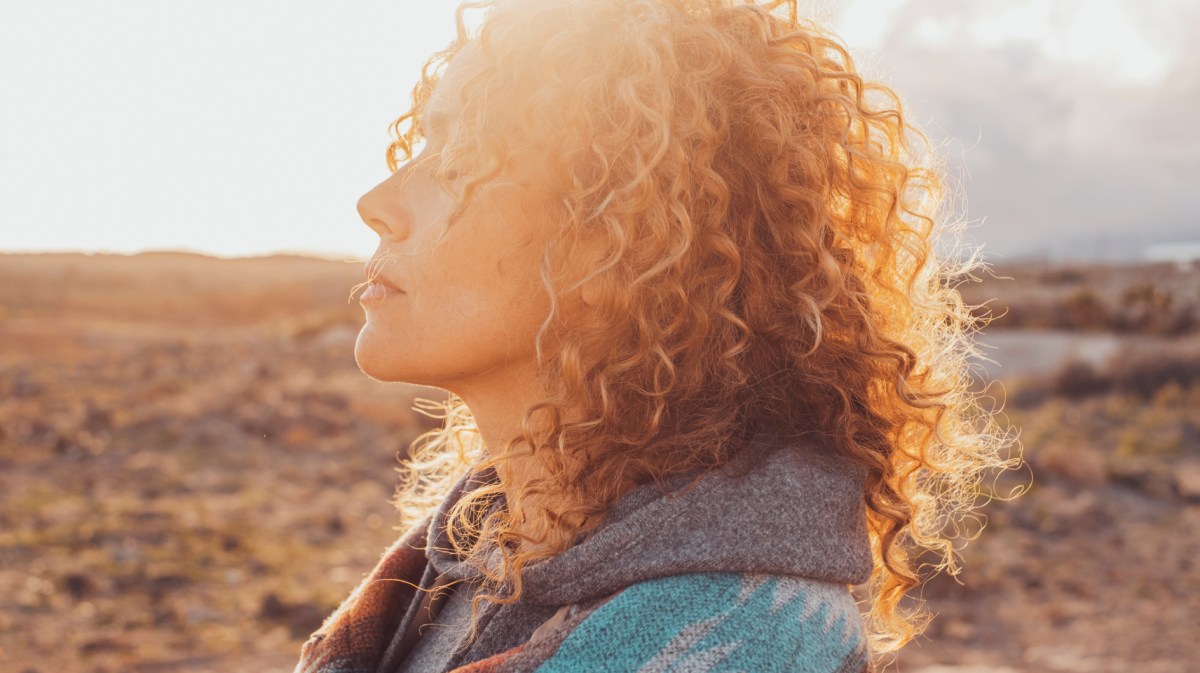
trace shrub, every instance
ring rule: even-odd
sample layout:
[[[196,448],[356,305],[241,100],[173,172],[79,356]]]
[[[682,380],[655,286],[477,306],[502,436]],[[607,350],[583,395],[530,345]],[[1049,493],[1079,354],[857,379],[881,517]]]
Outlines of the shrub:
[[[1109,311],[1094,289],[1089,286],[1079,289],[1067,297],[1061,311],[1057,311],[1055,315],[1055,326],[1067,329],[1102,329],[1109,326]]]
[[[1073,360],[1064,364],[1052,377],[1052,389],[1056,395],[1072,398],[1079,398],[1107,391],[1110,386],[1109,380],[1103,376],[1089,363],[1077,360]]]
[[[1200,354],[1166,352],[1158,351],[1138,354],[1115,358],[1110,367],[1110,378],[1113,389],[1123,392],[1133,393],[1145,398],[1153,396],[1156,391],[1171,383],[1176,383],[1185,388],[1195,381],[1200,381]]]

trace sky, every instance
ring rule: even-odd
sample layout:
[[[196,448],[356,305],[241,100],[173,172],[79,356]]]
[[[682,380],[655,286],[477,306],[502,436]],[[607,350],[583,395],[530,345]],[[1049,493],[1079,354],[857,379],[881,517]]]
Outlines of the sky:
[[[389,123],[404,110],[424,57],[450,42],[456,0],[321,2],[309,0],[119,0],[103,3],[72,0],[0,4],[0,252],[64,250],[131,253],[148,250],[183,250],[223,256],[298,253],[362,260],[373,252],[376,239],[354,211],[358,196],[388,175],[384,159]],[[1200,1],[1178,0],[801,0],[801,9],[844,39],[865,74],[897,89],[911,118],[933,139],[953,189],[949,216],[966,221],[968,244],[981,245],[992,262],[1024,258],[1137,259],[1150,247],[1200,240],[1200,41]]]

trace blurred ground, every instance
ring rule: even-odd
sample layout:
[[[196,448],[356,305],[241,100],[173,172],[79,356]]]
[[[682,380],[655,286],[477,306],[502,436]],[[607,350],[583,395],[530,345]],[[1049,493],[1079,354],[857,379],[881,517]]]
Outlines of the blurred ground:
[[[355,368],[352,351],[361,311],[345,301],[362,265],[287,257],[226,261],[176,253],[135,256],[0,255],[0,670],[16,672],[291,671],[303,640],[351,589],[396,535],[391,504],[397,453],[433,421],[411,410],[413,397],[442,400],[440,391],[371,382]],[[1003,271],[1016,278],[963,286],[971,302],[998,296],[1007,312],[981,339],[996,346],[985,374],[1005,380],[989,389],[1005,403],[1006,421],[1019,429],[1029,469],[984,485],[1001,494],[1031,485],[1026,495],[986,505],[987,524],[979,538],[964,545],[961,581],[939,575],[920,592],[936,616],[927,635],[904,649],[892,670],[932,673],[1026,671],[1199,671],[1188,649],[1200,635],[1200,567],[1200,343],[1196,328],[1200,273],[1172,267],[1100,269],[1026,267]]]

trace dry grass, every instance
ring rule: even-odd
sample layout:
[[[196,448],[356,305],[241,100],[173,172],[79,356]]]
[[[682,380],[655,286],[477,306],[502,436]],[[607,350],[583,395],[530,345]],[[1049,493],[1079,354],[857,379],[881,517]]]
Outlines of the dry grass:
[[[1167,264],[1125,266],[1055,266],[1044,264],[1028,263],[999,267],[981,283],[968,283],[961,286],[965,298],[971,305],[987,304],[976,311],[978,315],[995,317],[992,327],[1006,329],[1057,329],[1171,336],[1193,334],[1200,330],[1200,271]]]
[[[221,261],[192,256],[93,257],[0,255],[0,660],[0,670],[22,672],[291,671],[302,639],[344,596],[395,536],[390,498],[396,457],[429,420],[410,410],[413,396],[438,397],[437,391],[377,384],[356,371],[351,352],[360,313],[344,301],[362,268],[341,263],[295,258]],[[965,545],[962,586],[943,576],[924,587],[936,617],[928,638],[902,651],[899,670],[914,671],[937,664],[1053,671],[1186,671],[1193,657],[1189,625],[1200,608],[1200,433],[1200,384],[1191,366],[1158,348],[1088,372],[1077,368],[1037,380],[1009,382],[1009,421],[1020,430],[1032,474],[1009,474],[983,490],[1001,493],[1032,484],[1029,494],[985,507],[988,523],[979,540]],[[1093,269],[1020,283],[1037,302],[1097,277]]]
[[[220,261],[189,256],[165,259],[154,255],[134,258],[61,256],[0,258],[7,318],[0,324],[0,594],[0,669],[17,671],[188,670],[291,670],[301,641],[332,610],[395,535],[391,505],[396,459],[428,419],[410,410],[414,394],[438,398],[438,391],[376,384],[357,371],[351,355],[359,308],[345,305],[346,291],[362,274],[349,265],[302,259]]]

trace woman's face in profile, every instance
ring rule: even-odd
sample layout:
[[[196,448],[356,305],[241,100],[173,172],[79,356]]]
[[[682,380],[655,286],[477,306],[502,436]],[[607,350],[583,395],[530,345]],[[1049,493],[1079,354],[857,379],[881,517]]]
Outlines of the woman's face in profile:
[[[509,378],[514,370],[535,366],[535,335],[551,306],[540,280],[539,265],[549,227],[548,218],[535,216],[514,187],[481,190],[461,218],[446,228],[455,197],[435,181],[436,156],[460,115],[460,89],[477,54],[470,44],[448,65],[441,81],[435,88],[423,114],[426,142],[422,153],[362,196],[356,206],[362,219],[379,237],[379,244],[368,268],[377,279],[360,298],[366,319],[355,344],[355,359],[364,373],[376,379],[442,387],[456,393]]]

